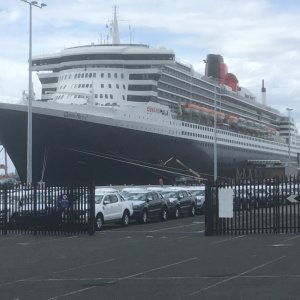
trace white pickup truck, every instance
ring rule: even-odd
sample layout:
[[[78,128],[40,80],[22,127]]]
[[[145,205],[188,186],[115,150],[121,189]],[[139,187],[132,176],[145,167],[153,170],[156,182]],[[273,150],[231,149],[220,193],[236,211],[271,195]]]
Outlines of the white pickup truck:
[[[124,198],[120,195],[118,191],[111,188],[105,189],[101,188],[99,189],[95,188],[95,222],[96,230],[101,230],[103,224],[112,223],[120,223],[124,226],[128,226],[129,220],[133,213],[133,208],[131,203],[124,200]]]

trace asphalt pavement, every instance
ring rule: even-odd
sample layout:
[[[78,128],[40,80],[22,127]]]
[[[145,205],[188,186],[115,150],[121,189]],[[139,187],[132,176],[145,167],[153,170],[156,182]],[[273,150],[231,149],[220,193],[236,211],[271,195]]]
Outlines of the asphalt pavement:
[[[213,237],[204,236],[204,215],[160,222],[152,222],[145,225],[131,224],[127,227],[110,226],[92,236],[42,236],[18,235],[0,236],[0,300],[19,300],[82,299],[86,300],[95,299],[124,299],[128,300],[143,299],[223,299],[273,299],[300,299],[300,234],[257,235],[237,236],[232,235]]]

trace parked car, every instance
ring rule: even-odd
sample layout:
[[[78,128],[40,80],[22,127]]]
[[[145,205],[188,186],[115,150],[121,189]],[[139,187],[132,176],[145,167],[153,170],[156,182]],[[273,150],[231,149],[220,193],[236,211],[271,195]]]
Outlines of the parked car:
[[[100,231],[104,224],[111,223],[120,223],[124,226],[128,226],[130,217],[133,215],[133,208],[131,203],[126,201],[118,192],[113,191],[109,191],[102,189],[95,189],[95,221],[96,229]]]
[[[113,187],[97,186],[95,188],[95,192],[99,193],[102,192],[107,192],[105,193],[114,192],[118,192],[118,189],[117,189]]]
[[[202,186],[189,186],[185,188],[188,192],[190,192],[192,196],[196,197],[196,213],[200,213],[203,214],[205,209],[205,187],[204,185]]]
[[[21,226],[25,226],[29,227],[35,225],[35,226],[39,225],[56,226],[60,222],[61,218],[60,213],[57,208],[57,204],[54,200],[49,198],[47,194],[48,193],[38,190],[36,192],[36,203],[34,200],[34,196],[32,191],[28,191],[27,193],[21,194],[17,192],[16,193],[12,192],[9,196],[7,206],[9,213],[9,224],[13,227]]]
[[[235,186],[234,193],[234,210],[243,210],[263,208],[272,206],[275,204],[279,205],[278,202],[274,201],[277,197],[273,197],[273,191],[270,186],[262,185],[242,185],[238,186]]]
[[[166,189],[160,192],[164,197],[169,199],[170,203],[169,208],[169,212],[173,217],[177,218],[181,215],[185,214],[189,214],[190,216],[194,216],[196,211],[196,198],[193,196],[187,191],[180,189],[170,188]]]
[[[159,218],[163,221],[166,221],[168,217],[168,211],[170,203],[168,199],[166,199],[159,193],[155,191],[141,191],[139,192],[135,192],[129,194],[126,200],[127,201],[133,204],[133,219],[141,223],[147,223],[149,219],[155,218]]]
[[[165,188],[166,187],[158,186],[150,186],[146,187],[146,190],[149,191],[153,191],[160,192],[164,190]]]
[[[126,187],[122,189],[121,189],[120,193],[124,198],[126,200],[128,196],[132,193],[138,192],[142,192],[146,191],[146,189],[142,187],[136,186],[129,186],[131,187]]]
[[[3,225],[7,223],[9,220],[9,209],[7,204],[5,203],[4,198],[3,191],[0,191],[0,229],[1,229]]]

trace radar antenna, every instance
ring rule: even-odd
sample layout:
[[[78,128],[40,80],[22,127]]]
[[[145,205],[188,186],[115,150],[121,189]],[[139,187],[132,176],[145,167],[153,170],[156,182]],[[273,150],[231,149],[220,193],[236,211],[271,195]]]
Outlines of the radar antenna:
[[[117,6],[114,6],[114,16],[112,21],[110,25],[111,25],[111,30],[112,40],[113,44],[120,44],[120,39],[118,23],[117,14]]]

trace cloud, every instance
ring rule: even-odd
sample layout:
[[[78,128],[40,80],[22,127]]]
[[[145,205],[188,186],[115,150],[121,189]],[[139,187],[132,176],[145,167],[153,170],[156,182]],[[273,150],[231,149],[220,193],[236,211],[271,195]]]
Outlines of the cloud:
[[[283,103],[294,108],[294,117],[300,120],[300,108],[298,102],[300,91],[299,61],[300,57],[300,28],[298,24],[300,9],[299,1],[253,0],[249,1],[235,0],[185,0],[155,0],[147,1],[127,0],[109,1],[89,0],[50,0],[46,8],[33,10],[33,51],[34,55],[55,52],[66,47],[88,44],[104,39],[108,32],[105,26],[112,17],[112,6],[117,3],[122,41],[129,42],[129,23],[133,29],[134,41],[149,44],[153,46],[163,46],[174,51],[177,57],[193,64],[195,69],[204,72],[203,60],[207,53],[217,53],[223,55],[229,71],[235,73],[241,85],[252,91],[260,99],[261,80],[265,79],[268,103],[273,106],[279,106]],[[0,50],[0,74],[5,74],[9,68],[8,75],[1,76],[0,90],[1,95],[14,97],[26,87],[27,73],[26,63],[28,55],[28,7],[20,1],[8,1],[2,4],[3,9],[0,13],[1,36],[4,46]],[[39,84],[35,77],[35,85],[37,88]]]
[[[0,10],[0,25],[2,24],[4,25],[8,23],[10,24],[16,21],[20,18],[20,14],[19,11],[15,10],[8,11],[6,10]]]

